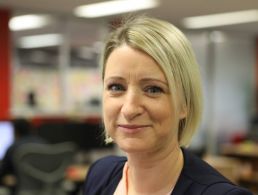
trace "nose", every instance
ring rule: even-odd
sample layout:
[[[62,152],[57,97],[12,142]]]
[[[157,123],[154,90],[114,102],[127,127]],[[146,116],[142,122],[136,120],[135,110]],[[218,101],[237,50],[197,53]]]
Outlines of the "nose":
[[[125,93],[125,97],[121,110],[122,115],[129,121],[134,119],[135,117],[139,116],[143,113],[144,109],[142,103],[142,98],[140,92],[135,91],[131,90],[128,90],[126,94]]]

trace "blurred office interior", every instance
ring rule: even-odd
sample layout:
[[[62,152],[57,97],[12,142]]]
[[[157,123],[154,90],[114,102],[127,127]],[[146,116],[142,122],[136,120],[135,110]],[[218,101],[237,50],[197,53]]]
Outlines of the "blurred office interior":
[[[45,138],[52,144],[70,141],[77,144],[77,150],[75,154],[73,163],[67,168],[66,179],[66,188],[73,194],[80,194],[81,190],[71,190],[81,185],[85,176],[88,165],[104,155],[122,153],[114,145],[106,146],[102,141],[101,97],[102,83],[100,73],[99,59],[103,43],[112,25],[119,24],[123,16],[129,12],[100,16],[84,16],[80,15],[78,6],[96,3],[105,2],[100,0],[82,1],[58,0],[54,1],[46,0],[23,0],[0,0],[0,139],[7,138],[6,145],[12,142],[13,136],[7,134],[11,131],[10,119],[21,117],[29,119],[35,128],[35,133]],[[224,2],[218,1],[157,0],[147,9],[133,11],[129,13],[144,14],[167,20],[183,31],[191,42],[201,69],[204,93],[204,110],[202,123],[189,148],[220,170],[224,174],[236,182],[258,193],[258,99],[257,95],[258,79],[258,1],[254,0],[239,1],[229,0]],[[140,8],[142,0],[135,1],[131,0],[131,4]],[[0,145],[1,150],[0,157],[4,155],[5,147]],[[232,167],[232,162],[239,166]],[[37,18],[36,24],[32,23]],[[207,16],[202,18],[196,16]],[[23,21],[27,17],[28,21]]]

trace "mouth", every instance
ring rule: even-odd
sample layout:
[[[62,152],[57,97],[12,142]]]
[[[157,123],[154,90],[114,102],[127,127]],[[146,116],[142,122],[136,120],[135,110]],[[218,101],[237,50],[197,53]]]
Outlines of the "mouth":
[[[129,124],[120,124],[119,123],[118,128],[127,133],[135,133],[143,130],[151,126],[149,125],[145,125]]]

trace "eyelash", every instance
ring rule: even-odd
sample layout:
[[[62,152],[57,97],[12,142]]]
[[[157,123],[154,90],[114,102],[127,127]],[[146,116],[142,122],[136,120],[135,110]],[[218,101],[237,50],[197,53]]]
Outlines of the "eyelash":
[[[164,93],[164,91],[161,87],[157,86],[149,86],[145,88],[144,91],[145,92],[149,94],[157,94]]]
[[[109,91],[116,92],[121,91],[125,91],[125,87],[123,85],[119,84],[110,84],[107,86],[107,90]]]
[[[151,86],[148,86],[143,89],[144,93],[148,94],[149,95],[157,95],[163,93],[164,93],[164,91],[161,87],[153,85],[149,85]],[[107,90],[111,92],[112,93],[120,93],[124,91],[126,91],[126,87],[125,87],[121,84],[116,83],[112,83],[108,85],[107,86]]]

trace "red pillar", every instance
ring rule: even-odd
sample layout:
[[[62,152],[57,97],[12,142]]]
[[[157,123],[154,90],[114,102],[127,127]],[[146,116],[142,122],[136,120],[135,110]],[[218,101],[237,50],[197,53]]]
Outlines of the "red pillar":
[[[0,9],[0,120],[7,119],[11,118],[10,117],[10,79],[11,81],[10,74],[11,65],[10,62],[10,34],[8,26],[9,16],[10,18],[10,13],[8,10]]]
[[[257,36],[255,44],[256,46],[255,50],[256,62],[255,68],[256,72],[255,71],[256,82],[255,80],[256,84],[256,89],[255,87],[256,91],[255,93],[256,97],[256,115],[258,115],[258,38]]]

